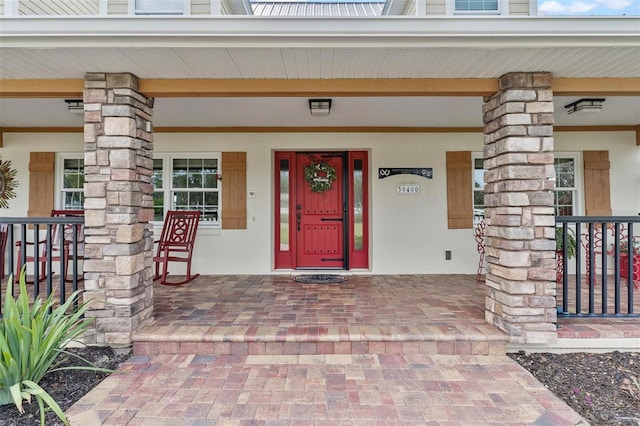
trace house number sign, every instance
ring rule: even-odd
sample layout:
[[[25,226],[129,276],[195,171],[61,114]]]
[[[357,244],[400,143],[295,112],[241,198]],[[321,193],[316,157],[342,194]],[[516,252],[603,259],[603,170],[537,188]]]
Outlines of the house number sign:
[[[420,193],[420,185],[416,183],[412,182],[410,183],[401,183],[396,186],[397,189],[396,192],[397,195],[419,195]]]
[[[378,174],[379,180],[390,176],[402,174],[418,175],[428,179],[431,179],[433,176],[433,172],[432,168],[421,167],[423,168],[378,168]]]

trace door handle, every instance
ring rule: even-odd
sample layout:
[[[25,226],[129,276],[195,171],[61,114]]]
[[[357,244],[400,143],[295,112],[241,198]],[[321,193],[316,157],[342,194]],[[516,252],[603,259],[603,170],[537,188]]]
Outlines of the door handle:
[[[299,212],[296,214],[297,224],[297,230],[300,231],[301,229],[301,219],[302,215],[301,212]]]

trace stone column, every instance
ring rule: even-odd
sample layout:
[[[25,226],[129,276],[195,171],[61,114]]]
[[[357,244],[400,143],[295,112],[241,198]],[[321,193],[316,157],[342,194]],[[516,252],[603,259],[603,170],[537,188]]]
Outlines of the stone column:
[[[508,333],[513,343],[552,343],[556,341],[555,233],[554,200],[552,190],[554,186],[553,123],[553,94],[551,90],[552,77],[550,73],[516,73],[508,73],[500,78],[500,91],[486,100],[483,106],[485,143],[484,151],[486,220],[487,224],[485,246],[487,262],[486,282],[488,287],[485,315],[488,321]]]
[[[133,332],[152,319],[153,306],[152,269],[153,236],[150,222],[153,217],[152,183],[153,159],[153,145],[152,124],[153,99],[148,99],[138,92],[138,78],[131,74],[88,73],[85,78],[84,102],[85,108],[84,138],[85,142],[85,257],[84,266],[85,288],[84,299],[92,304],[87,315],[95,318],[95,333],[88,343],[118,347],[131,346]]]

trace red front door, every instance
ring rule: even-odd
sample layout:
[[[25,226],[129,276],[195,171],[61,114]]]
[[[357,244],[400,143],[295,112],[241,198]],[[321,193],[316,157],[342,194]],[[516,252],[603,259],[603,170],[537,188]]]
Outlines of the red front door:
[[[294,205],[295,234],[296,246],[296,267],[301,268],[324,268],[341,269],[345,268],[345,229],[346,203],[344,195],[344,176],[343,165],[344,159],[342,153],[296,153],[296,185]]]

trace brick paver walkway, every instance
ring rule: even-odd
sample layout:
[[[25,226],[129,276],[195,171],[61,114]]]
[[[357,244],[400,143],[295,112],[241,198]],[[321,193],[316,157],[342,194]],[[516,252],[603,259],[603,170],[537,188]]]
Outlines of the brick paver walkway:
[[[67,411],[72,425],[84,426],[101,425],[359,425],[567,425],[586,424],[576,413],[533,378],[529,373],[505,356],[413,355],[262,355],[255,356],[176,355],[159,355],[155,357],[135,356],[121,367],[122,374],[112,375]]]
[[[397,275],[393,276],[350,276],[348,281],[338,285],[318,286],[295,283],[288,276],[203,276],[183,288],[154,286],[155,323],[136,334],[136,355],[120,367],[122,373],[111,376],[67,411],[73,425],[296,425],[575,425],[587,423],[504,353],[505,335],[484,320],[484,286],[469,275]]]

